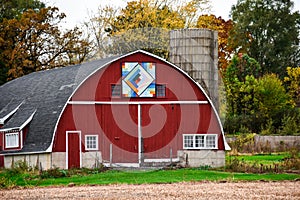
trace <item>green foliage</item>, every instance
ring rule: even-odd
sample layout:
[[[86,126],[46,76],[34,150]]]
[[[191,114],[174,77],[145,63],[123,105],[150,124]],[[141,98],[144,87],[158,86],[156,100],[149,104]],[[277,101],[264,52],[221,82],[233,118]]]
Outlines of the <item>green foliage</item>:
[[[188,168],[173,170],[163,170],[137,171],[133,170],[127,171],[123,171],[109,170],[103,173],[91,174],[83,176],[74,175],[69,177],[39,179],[35,177],[30,178],[23,176],[23,178],[15,182],[14,181],[18,177],[9,176],[4,172],[0,172],[0,184],[2,179],[4,182],[3,187],[6,188],[9,186],[9,188],[16,186],[43,186],[66,185],[72,183],[76,185],[87,185],[122,184],[140,184],[171,183],[193,181],[199,181],[203,180],[210,181],[233,181],[246,180],[250,181],[265,180],[294,180],[300,177],[299,174],[276,174],[272,173],[264,174],[251,173],[249,174],[233,172],[234,167],[228,165],[225,169],[231,172],[218,171],[211,169],[208,166],[197,168],[192,169]],[[258,165],[258,161],[257,164],[250,164],[253,166]],[[239,165],[238,160],[235,165]],[[233,157],[231,157],[231,162],[233,161]],[[224,170],[223,168],[217,170]],[[271,172],[270,170],[265,172]]]
[[[6,177],[2,176],[1,178],[0,176],[0,189],[10,189],[16,186],[16,185],[15,181],[14,181],[8,177]]]
[[[232,19],[234,23],[234,27],[230,35],[230,45],[238,52],[248,53],[252,57],[257,60],[262,67],[264,73],[276,73],[282,76],[285,72],[283,67],[290,66],[297,66],[297,61],[291,58],[299,58],[299,48],[298,46],[299,42],[300,12],[292,12],[293,4],[292,0],[274,0],[270,1],[262,0],[239,0],[236,5],[232,7]]]
[[[232,152],[236,152],[234,153],[241,152],[253,152],[254,150],[254,138],[256,134],[247,132],[248,133],[242,133],[238,135],[237,135],[235,140],[229,144],[232,149]]]
[[[256,99],[258,99],[259,105],[259,109],[263,115],[263,117],[268,117],[266,118],[274,117],[282,110],[287,109],[292,107],[291,103],[291,99],[290,97],[286,92],[282,82],[275,74],[268,74],[259,79],[256,91]]]
[[[29,9],[38,10],[45,7],[45,4],[38,0],[0,0],[0,6],[1,4],[0,11],[0,21],[1,23],[4,18],[7,19],[9,19],[20,18],[20,17],[23,13]]]
[[[231,62],[227,68],[225,73],[224,80],[228,108],[227,112],[229,116],[248,115],[254,114],[254,111],[257,110],[257,101],[254,93],[256,89],[257,81],[257,77],[259,76],[260,68],[259,64],[253,59],[248,56],[249,55],[243,54],[245,55],[234,56]]]
[[[282,119],[282,124],[280,128],[279,133],[281,135],[300,135],[300,125],[299,127],[300,121],[300,113],[299,109],[295,109],[295,112],[289,114],[284,116]]]
[[[279,134],[287,134],[285,132],[290,125],[290,130],[295,129],[293,124],[297,124],[298,118],[289,115],[295,110],[293,101],[290,94],[286,92],[282,82],[276,74],[266,74],[261,77],[260,65],[252,58],[247,55],[239,54],[239,56],[234,56],[225,73],[224,80],[227,102],[227,113],[224,127],[227,133],[241,132],[242,127],[249,129],[249,133],[253,132],[256,133],[261,133],[265,135],[279,133],[280,128],[284,130]],[[282,120],[284,116],[288,117],[295,121],[283,126],[284,121]]]
[[[68,171],[66,170],[60,169],[57,167],[53,167],[55,168],[52,168],[48,170],[42,171],[40,175],[40,178],[44,179],[49,178],[53,178],[68,177],[69,175]]]
[[[265,125],[264,127],[264,124],[261,131],[261,135],[270,135],[275,134],[274,126],[273,121],[272,119],[269,119]]]
[[[293,150],[288,153],[276,154],[263,154],[245,155],[231,156],[227,156],[226,161],[226,170],[231,171],[237,172],[256,173],[283,173],[284,171],[295,170],[300,170],[300,163],[299,150]]]
[[[286,84],[288,91],[290,95],[293,99],[296,105],[300,107],[300,68],[299,66],[294,68],[288,67],[287,68],[287,75],[288,76],[284,77],[284,81]]]

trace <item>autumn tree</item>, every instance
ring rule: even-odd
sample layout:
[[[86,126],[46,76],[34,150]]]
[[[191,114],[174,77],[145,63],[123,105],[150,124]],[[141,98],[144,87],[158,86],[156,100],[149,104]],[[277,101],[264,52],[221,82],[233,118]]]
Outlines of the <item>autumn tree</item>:
[[[94,29],[95,26],[91,26],[90,30],[97,34],[97,42],[100,52],[103,52],[103,50],[109,54],[118,54],[138,49],[144,49],[165,58],[168,58],[169,40],[169,30],[187,27],[195,27],[195,20],[199,16],[200,12],[204,10],[209,1],[207,0],[171,0],[164,1],[162,0],[140,0],[128,2],[126,7],[122,9],[118,12],[114,9],[106,7],[99,9],[99,17],[93,17],[94,22],[98,22],[99,27],[105,30],[109,37],[102,32]],[[104,24],[106,28],[102,28]]]
[[[184,21],[177,12],[173,12],[167,5],[163,4],[157,4],[148,0],[142,0],[140,1],[135,1],[129,2],[125,8],[121,10],[120,14],[114,18],[111,22],[109,26],[106,30],[108,32],[110,37],[113,37],[113,44],[110,49],[112,51],[117,54],[122,53],[128,52],[137,49],[144,49],[151,52],[156,54],[162,57],[167,57],[168,43],[168,30],[178,28],[183,28],[185,23]]]
[[[31,9],[37,11],[41,9],[41,8],[45,8],[45,4],[41,2],[38,0],[0,0],[0,22],[2,22],[4,18],[7,19],[16,19],[20,18],[23,13],[29,9]]]
[[[0,23],[5,19],[11,19],[20,18],[23,12],[24,12],[29,9],[38,10],[44,7],[45,7],[45,5],[39,1],[35,0],[9,0],[11,1],[4,0],[0,0]],[[1,59],[0,61],[0,85],[7,81],[7,76],[8,70],[5,66],[5,64]],[[4,49],[0,49],[0,53],[1,55]]]
[[[58,12],[58,8],[53,8],[49,7],[40,9],[39,11],[29,10],[23,13],[19,19],[3,19],[3,21],[0,25],[0,50],[1,48],[0,60],[4,67],[4,71],[7,70],[6,79],[1,81],[10,80],[30,73],[36,71],[79,63],[83,61],[89,52],[89,42],[81,38],[82,33],[76,28],[67,31],[63,33],[58,29],[58,24],[66,15]]]
[[[231,12],[234,25],[233,31],[231,33],[231,44],[237,53],[238,52],[246,53],[258,61],[262,67],[264,73],[276,73],[282,76],[285,72],[285,68],[288,66],[293,66],[297,65],[292,58],[295,57],[300,57],[299,52],[300,15],[299,11],[292,12],[293,4],[292,0],[238,0],[237,4],[233,6]]]
[[[231,20],[226,21],[220,17],[217,18],[215,15],[201,15],[198,19],[196,27],[199,28],[205,28],[218,31],[218,66],[221,71],[221,72],[225,72],[231,58],[231,53],[232,55],[233,50],[228,44],[229,33],[232,29],[233,25]]]
[[[86,30],[87,36],[88,38],[92,38],[93,42],[93,54],[94,58],[102,58],[106,57],[108,53],[107,50],[108,37],[106,36],[108,35],[107,28],[110,27],[110,24],[117,15],[117,11],[118,12],[116,8],[109,5],[101,7],[99,7],[97,13],[92,13],[90,17],[90,20],[84,23],[84,27]]]

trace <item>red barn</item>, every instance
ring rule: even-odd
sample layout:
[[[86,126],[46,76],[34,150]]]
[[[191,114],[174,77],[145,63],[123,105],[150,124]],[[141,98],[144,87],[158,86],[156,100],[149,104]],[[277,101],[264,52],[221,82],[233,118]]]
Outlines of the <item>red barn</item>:
[[[18,160],[26,161],[31,166],[37,165],[47,169],[54,166],[62,168],[83,167],[94,167],[100,164],[115,166],[156,166],[173,162],[192,167],[207,165],[212,166],[223,166],[225,162],[225,152],[229,147],[226,142],[219,117],[210,100],[200,85],[179,68],[161,58],[144,51],[139,50],[125,55],[112,57],[67,67],[37,72],[25,76],[6,83],[0,87],[1,100],[0,105],[0,137],[1,155],[0,164],[5,167],[9,167]]]

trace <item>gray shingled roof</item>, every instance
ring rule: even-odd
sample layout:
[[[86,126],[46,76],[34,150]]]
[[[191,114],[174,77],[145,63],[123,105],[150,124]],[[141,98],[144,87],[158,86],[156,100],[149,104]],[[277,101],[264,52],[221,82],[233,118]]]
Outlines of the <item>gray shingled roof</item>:
[[[28,132],[23,149],[18,152],[41,152],[46,151],[51,144],[54,132],[55,126],[64,107],[69,98],[77,87],[90,75],[101,67],[102,67],[119,57],[119,56],[112,57],[67,67],[35,72],[25,76],[16,79],[0,86],[0,119],[7,115],[19,106],[18,110],[8,119],[0,130],[8,130],[14,128],[19,128],[33,115],[32,121],[30,122]]]

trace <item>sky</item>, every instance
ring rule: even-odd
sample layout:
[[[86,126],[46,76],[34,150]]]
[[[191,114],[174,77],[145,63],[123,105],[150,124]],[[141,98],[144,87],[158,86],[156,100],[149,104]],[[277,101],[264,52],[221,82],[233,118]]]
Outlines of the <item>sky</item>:
[[[100,5],[116,5],[122,7],[126,7],[126,0],[40,0],[46,3],[47,6],[55,6],[59,8],[60,12],[64,12],[66,15],[66,22],[61,25],[65,28],[72,28],[76,25],[79,25],[84,22],[89,20],[92,13],[96,13],[97,10]],[[224,19],[228,21],[231,8],[232,5],[236,4],[237,0],[211,0],[212,6],[211,12],[217,17],[221,16]],[[300,0],[294,0],[294,10],[300,10]]]

